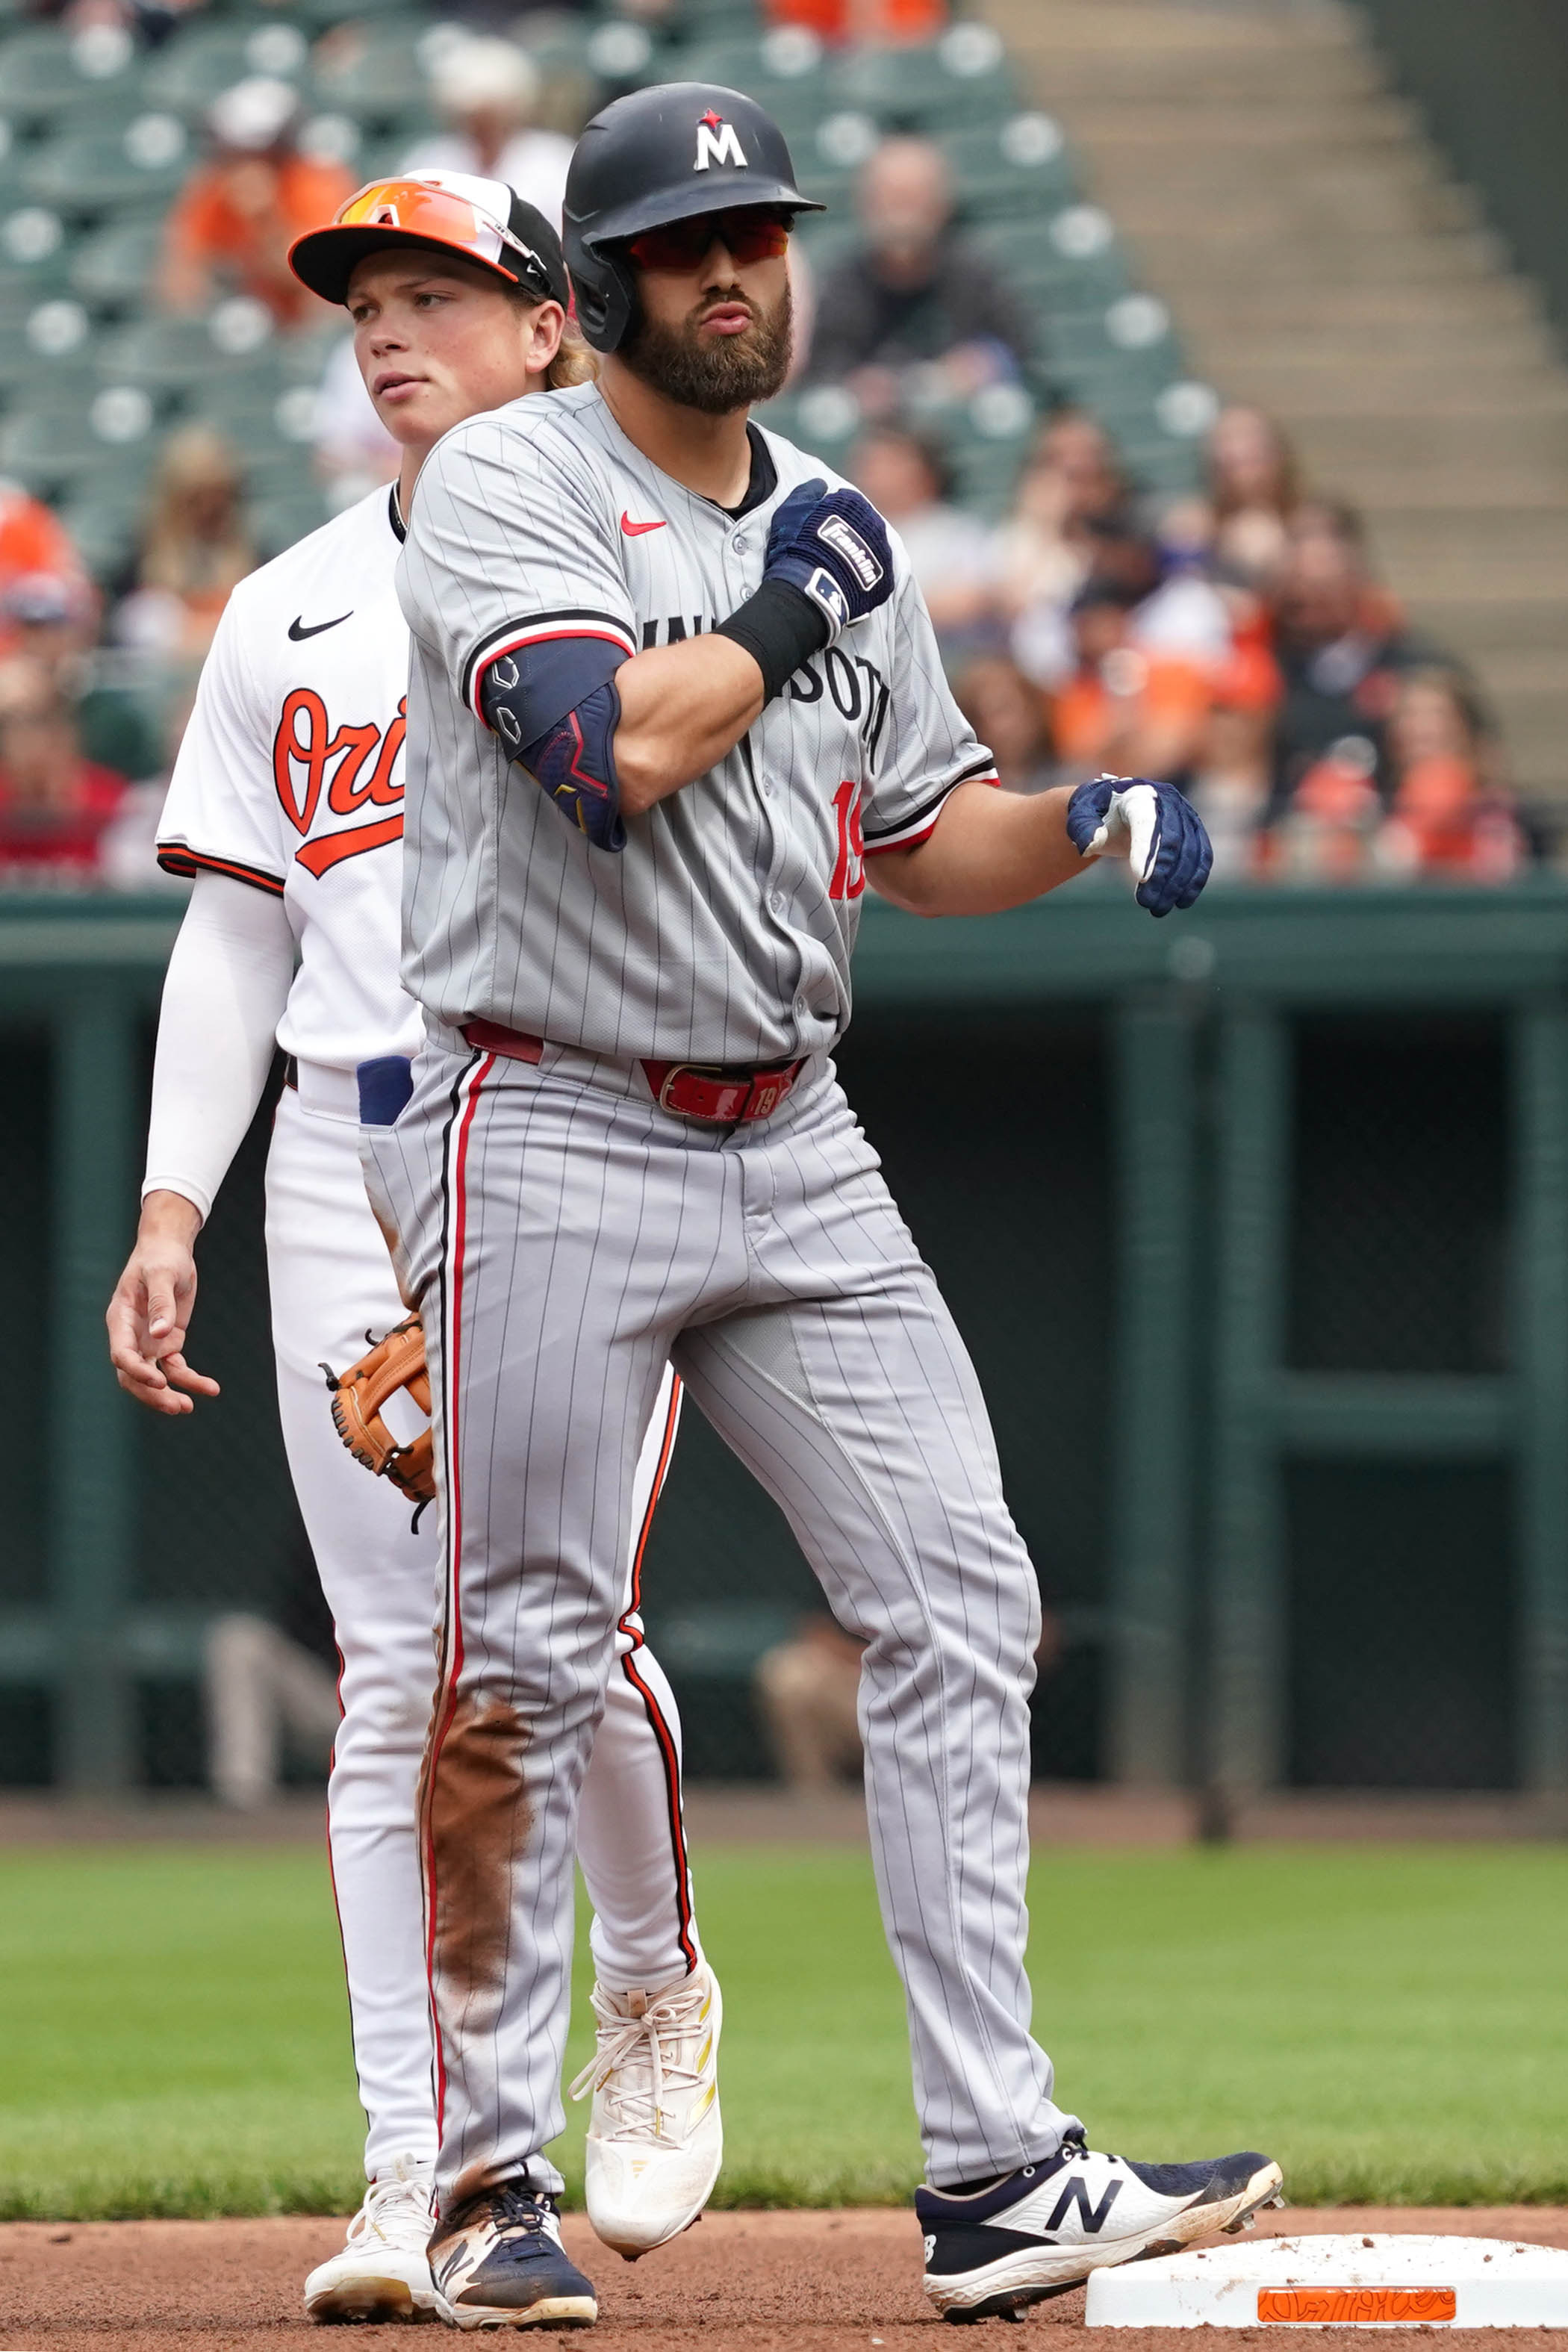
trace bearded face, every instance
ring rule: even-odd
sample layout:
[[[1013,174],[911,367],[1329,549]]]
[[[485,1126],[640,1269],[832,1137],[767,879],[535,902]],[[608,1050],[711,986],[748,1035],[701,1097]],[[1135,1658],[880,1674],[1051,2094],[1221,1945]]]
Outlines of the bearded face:
[[[643,307],[618,354],[629,370],[668,400],[711,415],[725,415],[773,397],[783,386],[792,358],[793,312],[791,293],[787,278],[776,304],[767,310],[736,287],[707,288],[685,317],[673,324],[649,316]],[[742,333],[721,334],[703,331],[702,322],[721,299],[727,307],[742,304],[752,313],[752,324]]]

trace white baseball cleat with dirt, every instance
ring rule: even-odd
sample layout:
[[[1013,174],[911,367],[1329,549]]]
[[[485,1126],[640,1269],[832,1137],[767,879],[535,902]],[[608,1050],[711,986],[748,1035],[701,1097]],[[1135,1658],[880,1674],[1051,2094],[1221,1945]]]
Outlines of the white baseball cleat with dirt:
[[[432,2167],[400,2158],[393,2172],[374,2181],[348,2227],[345,2249],[314,2269],[304,2283],[306,2315],[317,2320],[380,2322],[410,2318],[436,2311],[437,2300],[430,2275],[426,2248],[432,2230]]]
[[[616,1992],[595,1986],[592,1998],[597,2022],[596,2055],[569,2086],[574,2099],[594,2095],[586,2144],[585,2203],[590,2223],[602,2242],[631,2261],[675,2238],[699,2217],[715,2184],[722,2158],[722,2135],[717,2084],[717,2057],[722,2013],[719,1984],[705,1961],[687,1977],[657,1991]]]

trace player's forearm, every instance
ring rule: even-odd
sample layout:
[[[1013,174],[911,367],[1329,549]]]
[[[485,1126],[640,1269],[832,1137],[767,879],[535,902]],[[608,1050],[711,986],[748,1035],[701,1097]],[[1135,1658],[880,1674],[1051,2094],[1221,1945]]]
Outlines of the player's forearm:
[[[621,716],[615,735],[616,770],[623,814],[634,817],[707,772],[725,757],[760,715],[764,703],[762,674],[752,656],[728,636],[705,635],[679,645],[649,649],[623,665],[614,673]]]
[[[911,847],[867,857],[866,876],[881,895],[909,912],[928,916],[977,915],[1003,911],[1043,895],[1083,870],[1084,862],[1066,834],[1065,814],[1071,790],[1064,787],[1031,796],[971,782],[952,793],[929,839]]]
[[[199,875],[170,961],[163,998],[155,1056],[144,1195],[177,1192],[205,1217],[259,1102],[292,972],[293,939],[281,901],[226,876]]]

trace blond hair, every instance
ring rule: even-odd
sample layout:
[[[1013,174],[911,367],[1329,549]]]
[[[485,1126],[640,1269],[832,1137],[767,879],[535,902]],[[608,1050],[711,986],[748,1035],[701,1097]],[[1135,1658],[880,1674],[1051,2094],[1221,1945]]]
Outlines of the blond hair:
[[[546,373],[546,384],[549,389],[563,389],[597,380],[599,370],[598,357],[586,344],[574,320],[569,318],[564,327],[560,345]]]

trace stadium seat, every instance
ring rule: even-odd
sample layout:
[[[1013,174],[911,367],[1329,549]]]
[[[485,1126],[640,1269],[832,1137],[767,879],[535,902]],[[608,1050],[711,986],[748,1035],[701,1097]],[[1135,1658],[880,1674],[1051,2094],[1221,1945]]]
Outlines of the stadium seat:
[[[60,518],[89,573],[102,584],[122,573],[135,552],[139,524],[146,495],[146,475],[124,472],[115,480],[87,476],[60,507]]]
[[[852,216],[855,188],[862,168],[879,143],[880,133],[875,119],[864,111],[839,109],[819,122],[813,135],[796,142],[792,152],[803,193],[828,206],[830,215],[840,218]]]
[[[735,36],[706,41],[667,58],[664,68],[670,78],[708,81],[743,90],[766,109],[793,147],[808,138],[834,104],[827,93],[827,78],[822,45],[805,28],[784,26],[764,34]]]
[[[1057,310],[1084,312],[1105,307],[1131,290],[1126,258],[1107,216],[1096,207],[1074,205],[1042,225],[1038,222],[981,222],[973,232],[974,243],[1038,310],[1047,314]]]
[[[400,16],[357,21],[344,27],[326,56],[319,58],[313,84],[319,104],[348,114],[361,122],[383,125],[405,119],[428,104],[430,78],[426,46],[431,27],[421,19]]]
[[[259,499],[247,509],[247,518],[259,551],[266,560],[321,526],[328,518],[325,503],[318,491],[307,487],[295,495]]]
[[[11,332],[0,337],[0,394],[13,399],[23,390],[34,394],[27,404],[40,406],[58,396],[89,398],[97,384],[91,349],[89,316],[83,305],[69,296],[53,298],[33,304]]]
[[[733,36],[742,36],[758,29],[760,12],[753,0],[677,0],[666,27],[673,37],[684,42]]]
[[[867,47],[847,50],[836,61],[831,76],[834,100],[839,107],[869,112],[886,128],[930,131],[996,122],[1016,111],[1022,100],[1000,38],[988,26],[969,20],[956,25],[930,47]]]
[[[177,113],[191,122],[198,120],[222,90],[250,76],[264,75],[300,84],[308,78],[310,49],[306,33],[287,19],[255,19],[241,23],[198,24],[169,42],[145,77],[146,104]]]
[[[25,203],[9,210],[0,219],[0,282],[15,288],[28,287],[36,289],[35,298],[64,288],[70,252],[70,241],[65,222],[50,208]]]
[[[230,436],[241,458],[247,497],[254,502],[302,500],[321,496],[312,474],[309,450],[270,440],[262,443],[245,441],[231,428]]]
[[[837,469],[842,470],[863,420],[855,396],[838,385],[818,385],[778,403],[762,413],[762,419]],[[781,409],[784,415],[775,423],[775,415]]]
[[[18,127],[4,115],[0,115],[0,215],[26,199],[21,178],[27,156]]]
[[[940,142],[952,172],[961,214],[965,220],[1001,219],[1016,222],[1069,205],[1079,194],[1072,164],[1061,131],[1051,116],[1026,110],[982,126],[970,126],[940,133]]]
[[[173,113],[154,112],[137,115],[118,138],[105,139],[100,132],[67,133],[44,144],[27,166],[24,184],[34,203],[75,219],[91,219],[129,205],[142,213],[167,205],[182,186],[190,166],[191,144],[184,126]]]
[[[1119,440],[1120,456],[1136,487],[1146,492],[1175,498],[1200,490],[1204,487],[1205,472],[1201,443],[1160,438]]]
[[[1042,354],[1054,378],[1087,396],[1101,387],[1109,399],[1145,400],[1182,376],[1183,362],[1165,306],[1152,295],[1133,293],[1122,296],[1109,306],[1086,313],[1058,310],[1046,321]]]
[[[0,101],[11,121],[38,128],[68,118],[75,106],[94,98],[115,97],[128,112],[135,110],[142,70],[132,35],[118,26],[94,26],[71,33],[54,27],[16,32],[0,43]]]
[[[105,227],[91,235],[78,247],[69,266],[69,283],[74,293],[100,317],[136,311],[142,308],[152,283],[163,240],[163,222],[148,217]]]
[[[155,394],[203,387],[227,377],[250,373],[272,335],[271,323],[261,306],[240,296],[221,303],[208,315],[143,319],[113,331],[103,340],[97,353],[100,381],[135,384]],[[247,328],[243,338],[232,331],[238,324]]]
[[[110,385],[89,397],[79,394],[68,401],[59,396],[44,407],[28,407],[0,426],[0,469],[41,494],[53,496],[94,476],[134,478],[146,470],[155,451],[156,412],[152,399],[139,388]]]

